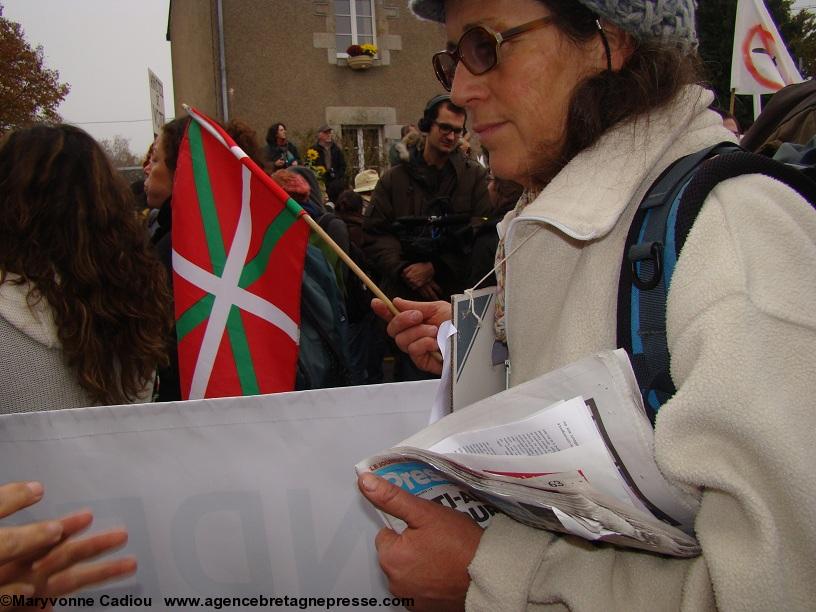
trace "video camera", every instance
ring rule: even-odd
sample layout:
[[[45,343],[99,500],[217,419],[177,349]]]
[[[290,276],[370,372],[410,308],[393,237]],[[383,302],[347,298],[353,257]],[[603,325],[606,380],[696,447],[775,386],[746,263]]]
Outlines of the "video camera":
[[[404,256],[407,260],[414,262],[434,261],[442,253],[468,253],[472,243],[472,228],[470,224],[471,217],[468,213],[446,214],[448,198],[437,198],[430,204],[428,216],[405,216],[397,218],[392,227],[394,234],[399,238]]]

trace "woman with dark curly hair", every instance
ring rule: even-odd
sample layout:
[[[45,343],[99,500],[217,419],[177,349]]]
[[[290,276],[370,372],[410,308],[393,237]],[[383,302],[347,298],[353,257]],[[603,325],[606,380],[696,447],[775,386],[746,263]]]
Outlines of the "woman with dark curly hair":
[[[171,323],[170,300],[164,268],[151,252],[127,185],[115,172],[100,146],[85,132],[70,125],[40,126],[13,131],[0,146],[0,357],[4,366],[0,372],[0,413],[149,401],[152,396],[156,367],[167,362],[166,343]]]

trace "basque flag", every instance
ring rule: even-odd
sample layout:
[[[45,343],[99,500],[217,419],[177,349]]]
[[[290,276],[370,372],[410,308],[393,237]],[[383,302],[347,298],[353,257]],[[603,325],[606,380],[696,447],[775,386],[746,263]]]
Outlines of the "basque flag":
[[[219,125],[195,109],[189,108],[191,119],[180,149],[172,194],[172,244],[173,278],[181,392],[184,399],[237,396],[289,391],[294,389],[299,337],[301,283],[309,228],[299,217],[306,213],[242,151]]]

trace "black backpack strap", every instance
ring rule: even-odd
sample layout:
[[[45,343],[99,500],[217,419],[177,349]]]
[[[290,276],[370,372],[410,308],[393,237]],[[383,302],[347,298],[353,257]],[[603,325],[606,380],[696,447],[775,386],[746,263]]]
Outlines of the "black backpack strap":
[[[669,284],[674,267],[690,230],[709,194],[722,181],[747,174],[761,174],[783,182],[816,207],[816,183],[806,173],[764,156],[745,152],[731,143],[724,143],[679,160],[663,173],[644,198],[630,228],[623,260],[618,298],[618,345],[626,349],[630,356],[647,411],[653,422],[659,407],[676,391],[670,376],[666,328],[666,303]]]
[[[679,159],[667,168],[655,182],[644,197],[639,206],[639,212],[643,211],[641,227],[636,242],[628,246],[626,255],[629,259],[633,283],[643,291],[657,287],[661,280],[663,263],[662,252],[665,245],[665,231],[673,205],[682,194],[702,162],[712,157],[740,150],[738,146],[729,142],[724,142]]]
[[[683,194],[700,165],[707,159],[739,149],[736,144],[723,142],[677,160],[662,173],[646,193],[633,220],[627,237],[622,264],[618,295],[618,345],[628,352],[650,418],[654,421],[658,407],[676,391],[669,373],[669,355],[666,334],[666,305],[669,283],[681,245],[676,245],[674,229]]]
[[[717,184],[725,180],[746,174],[761,174],[784,183],[812,204],[816,204],[816,182],[803,171],[782,163],[763,155],[737,150],[722,155],[704,164],[689,185],[683,197],[683,205],[699,208]],[[678,236],[684,242],[692,224],[685,221],[678,225]]]

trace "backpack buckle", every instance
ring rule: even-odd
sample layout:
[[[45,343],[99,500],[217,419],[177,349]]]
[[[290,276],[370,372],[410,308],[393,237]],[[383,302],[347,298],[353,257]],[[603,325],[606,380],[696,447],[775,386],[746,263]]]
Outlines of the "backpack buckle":
[[[636,244],[631,246],[628,253],[628,258],[630,261],[633,284],[639,289],[643,291],[654,289],[660,282],[663,272],[662,258],[663,246],[662,242],[655,241],[646,243]],[[650,277],[645,279],[639,275],[638,267],[638,263],[644,264],[648,263],[652,263],[652,273]]]

